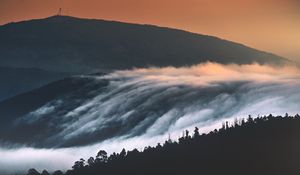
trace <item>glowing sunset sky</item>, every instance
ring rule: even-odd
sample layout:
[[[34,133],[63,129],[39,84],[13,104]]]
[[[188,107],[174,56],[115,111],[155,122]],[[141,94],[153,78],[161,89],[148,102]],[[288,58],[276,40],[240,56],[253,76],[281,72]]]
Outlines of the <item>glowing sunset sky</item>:
[[[183,29],[198,33],[212,35],[245,44],[249,46],[279,54],[292,59],[300,61],[300,0],[63,0],[0,0],[0,24],[4,24],[9,22],[25,20],[35,18],[40,18],[54,15],[58,10],[60,6],[63,7],[63,15],[113,20],[135,23],[144,23]]]

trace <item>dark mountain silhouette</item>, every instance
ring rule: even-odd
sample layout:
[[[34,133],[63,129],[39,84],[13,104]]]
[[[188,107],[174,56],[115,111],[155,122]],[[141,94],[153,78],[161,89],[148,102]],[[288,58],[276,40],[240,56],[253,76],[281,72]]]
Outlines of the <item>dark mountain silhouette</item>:
[[[175,29],[159,27],[150,25],[142,25],[100,20],[82,19],[65,16],[54,16],[48,18],[8,24],[0,26],[0,65],[8,67],[34,67],[46,70],[65,72],[92,72],[95,70],[125,69],[134,67],[157,66],[182,66],[196,64],[207,61],[213,61],[221,63],[229,63],[246,64],[256,62],[261,63],[282,64],[288,61],[283,58],[275,55],[250,48],[243,45],[213,37],[197,34]]]
[[[296,175],[300,173],[299,163],[300,159],[300,154],[299,150],[300,144],[299,140],[300,136],[300,115],[290,116],[287,113],[285,117],[280,116],[274,117],[271,115],[253,119],[250,115],[247,120],[238,120],[231,126],[226,122],[221,129],[213,131],[207,134],[200,135],[197,127],[192,135],[186,130],[186,134],[177,141],[167,140],[163,145],[159,144],[155,147],[147,147],[141,152],[135,149],[131,151],[123,150],[119,153],[108,156],[104,150],[99,151],[96,157],[92,157],[87,160],[81,159],[75,162],[73,168],[64,173],[66,175],[95,175],[99,174],[110,175],[117,175],[121,174],[126,175],[140,174],[149,175],[179,174],[190,175],[194,174],[227,175],[280,175],[285,174],[292,175]],[[27,175],[38,175],[39,173],[34,169],[30,169]],[[61,170],[54,173],[62,174]]]
[[[62,73],[58,72],[46,71],[40,69],[34,68],[18,68],[0,67],[0,81],[2,82],[0,88],[0,101],[6,99],[7,99],[21,93],[32,90],[47,84],[52,81],[54,81],[65,77],[69,75],[69,73]]]

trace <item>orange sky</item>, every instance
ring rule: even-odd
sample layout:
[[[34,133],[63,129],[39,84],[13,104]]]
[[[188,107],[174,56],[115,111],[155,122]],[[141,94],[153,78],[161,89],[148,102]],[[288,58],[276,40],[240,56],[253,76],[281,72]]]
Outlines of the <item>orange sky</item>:
[[[0,0],[0,24],[4,24],[13,21],[19,21],[27,19],[38,18],[50,16],[55,14],[60,6],[64,7],[62,12],[66,15],[91,18],[96,18],[138,23],[144,23],[183,29],[194,32],[211,35],[246,44],[246,45],[285,56],[291,59],[300,61],[300,0]]]

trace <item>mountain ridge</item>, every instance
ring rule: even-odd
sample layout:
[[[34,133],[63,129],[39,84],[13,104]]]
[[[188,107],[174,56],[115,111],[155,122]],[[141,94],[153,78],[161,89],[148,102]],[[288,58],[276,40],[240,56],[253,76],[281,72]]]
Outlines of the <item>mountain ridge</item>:
[[[0,43],[2,47],[0,57],[1,58],[0,65],[11,67],[27,67],[31,66],[46,70],[88,73],[100,70],[128,69],[136,67],[158,66],[156,67],[171,66],[179,67],[182,66],[188,66],[201,63],[207,61],[212,61],[222,63],[250,64],[254,62],[262,64],[271,64],[280,65],[289,62],[287,59],[270,53],[257,50],[238,43],[212,36],[197,34],[179,29],[175,29],[146,24],[136,24],[105,20],[77,18],[68,16],[53,16],[47,18],[30,20],[23,22],[11,23],[0,26],[0,35],[3,39]]]

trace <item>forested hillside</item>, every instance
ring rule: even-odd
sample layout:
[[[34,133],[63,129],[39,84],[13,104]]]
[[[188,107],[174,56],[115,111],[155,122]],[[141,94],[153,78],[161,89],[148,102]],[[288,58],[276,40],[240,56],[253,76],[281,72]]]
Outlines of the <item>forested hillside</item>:
[[[190,134],[189,131],[185,131],[185,135],[177,141],[169,139],[163,144],[159,144],[155,147],[147,147],[141,152],[137,150],[127,151],[123,149],[121,153],[114,153],[110,156],[103,150],[99,150],[97,157],[92,157],[87,160],[81,159],[75,162],[73,168],[64,173],[66,175],[93,175],[104,174],[108,175],[121,174],[141,174],[145,175],[170,174],[181,174],[185,175],[194,174],[209,174],[266,175],[272,175],[276,174],[281,175],[285,174],[291,175],[300,173],[300,169],[299,165],[300,159],[300,115],[291,116],[290,117],[287,113],[285,117],[272,115],[255,118],[255,119],[250,116],[245,120],[235,120],[232,124],[227,122],[223,124],[222,128],[213,131],[207,134],[199,134],[198,128],[195,128],[194,133]],[[34,169],[30,169],[27,175],[36,175],[40,173]],[[52,174],[54,175],[64,174],[58,170]],[[42,171],[43,175],[50,174],[46,171]]]

